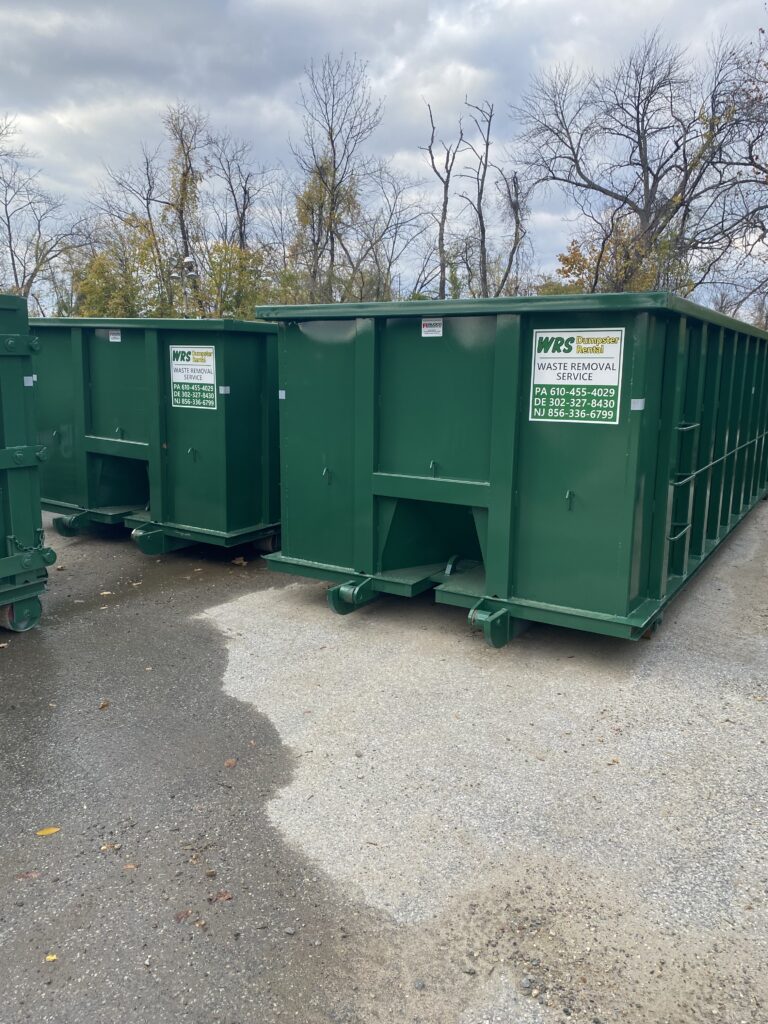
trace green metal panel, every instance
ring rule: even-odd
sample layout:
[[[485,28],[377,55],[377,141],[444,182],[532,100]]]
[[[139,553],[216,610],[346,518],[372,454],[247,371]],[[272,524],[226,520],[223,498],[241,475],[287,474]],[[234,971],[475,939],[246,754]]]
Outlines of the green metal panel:
[[[14,296],[0,295],[0,626],[17,631],[29,629],[39,621],[41,608],[39,596],[46,586],[47,567],[55,561],[55,553],[45,546],[40,511],[39,468],[46,456],[46,449],[35,441],[33,397],[35,383],[31,357],[39,344],[28,331],[26,300]]]
[[[278,346],[284,522],[282,551],[269,557],[273,568],[334,581],[328,602],[343,614],[385,592],[410,596],[433,588],[436,601],[468,607],[470,620],[496,646],[513,637],[527,619],[636,639],[660,621],[664,606],[766,490],[768,470],[768,334],[665,293],[261,308],[257,315],[281,322]]]
[[[276,327],[270,324],[227,320],[111,320],[71,318],[31,320],[31,328],[45,344],[37,360],[39,437],[52,451],[41,480],[43,507],[66,514],[55,522],[62,532],[78,531],[92,522],[119,523],[133,528],[135,541],[149,554],[170,550],[197,541],[226,546],[274,536],[279,525],[279,469],[277,448]]]

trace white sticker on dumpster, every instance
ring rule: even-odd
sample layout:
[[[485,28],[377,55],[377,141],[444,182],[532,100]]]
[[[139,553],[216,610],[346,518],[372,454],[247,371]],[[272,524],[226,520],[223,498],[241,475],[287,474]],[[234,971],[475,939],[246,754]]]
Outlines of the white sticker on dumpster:
[[[422,319],[421,324],[421,337],[443,337],[443,318],[431,318],[429,319]]]
[[[215,357],[215,348],[208,346],[170,346],[171,380],[172,407],[204,409],[217,409],[217,399]]]
[[[533,332],[533,345],[529,420],[543,422],[618,424],[620,401],[624,329],[575,329],[537,330]]]

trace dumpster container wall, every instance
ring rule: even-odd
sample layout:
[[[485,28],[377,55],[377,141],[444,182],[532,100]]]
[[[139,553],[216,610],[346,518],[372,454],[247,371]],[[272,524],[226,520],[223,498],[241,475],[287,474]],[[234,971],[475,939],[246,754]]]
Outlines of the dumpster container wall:
[[[659,622],[664,606],[765,491],[768,468],[768,335],[671,295],[659,294],[262,308],[259,315],[280,321],[279,358],[283,514],[282,551],[270,559],[273,568],[337,581],[328,598],[335,610],[346,613],[384,591],[409,596],[433,588],[436,600],[469,608],[471,620],[493,644],[503,644],[529,619],[636,639]]]
[[[78,531],[93,522],[120,523],[133,527],[135,541],[148,553],[167,551],[197,541],[226,546],[272,537],[279,523],[276,370],[276,330],[275,325],[236,321],[32,319],[32,329],[45,343],[38,360],[39,437],[52,451],[42,477],[43,507],[64,514],[55,522],[62,532]]]
[[[39,621],[41,609],[39,596],[46,586],[47,567],[55,561],[55,554],[44,542],[40,508],[39,469],[46,455],[45,448],[36,443],[33,406],[34,380],[32,355],[38,344],[29,333],[26,300],[15,296],[0,295],[0,545],[0,626],[17,631],[29,629]]]

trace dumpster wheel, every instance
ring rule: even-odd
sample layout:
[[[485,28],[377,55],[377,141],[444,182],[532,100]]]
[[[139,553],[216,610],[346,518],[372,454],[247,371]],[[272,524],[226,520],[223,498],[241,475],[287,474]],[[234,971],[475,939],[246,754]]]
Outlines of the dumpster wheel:
[[[657,632],[661,625],[663,620],[663,616],[659,616],[652,622],[642,635],[642,639],[648,640],[652,639],[655,633]]]
[[[281,548],[281,535],[279,530],[267,536],[260,538],[253,542],[257,551],[262,554],[272,554],[278,552]]]
[[[16,632],[24,632],[30,630],[39,622],[42,612],[42,606],[38,597],[33,597],[0,607],[0,627]]]

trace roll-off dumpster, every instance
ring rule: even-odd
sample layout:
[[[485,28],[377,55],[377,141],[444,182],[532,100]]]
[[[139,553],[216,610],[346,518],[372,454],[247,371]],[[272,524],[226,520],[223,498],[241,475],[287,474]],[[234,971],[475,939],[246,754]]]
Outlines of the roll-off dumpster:
[[[276,328],[273,324],[228,320],[92,319],[31,319],[31,330],[44,343],[36,359],[39,440],[51,450],[41,478],[43,508],[61,513],[54,525],[65,534],[78,532],[94,522],[125,524],[144,553],[157,554],[198,542],[228,547],[252,541],[269,542],[279,528],[279,473],[277,439]]]
[[[328,602],[344,614],[385,592],[409,597],[432,588],[436,601],[468,608],[470,623],[500,647],[530,620],[636,639],[658,624],[666,604],[766,491],[768,471],[768,334],[665,293],[261,308],[257,315],[280,321],[279,359],[282,501],[282,551],[269,557],[273,569],[335,581]]]

